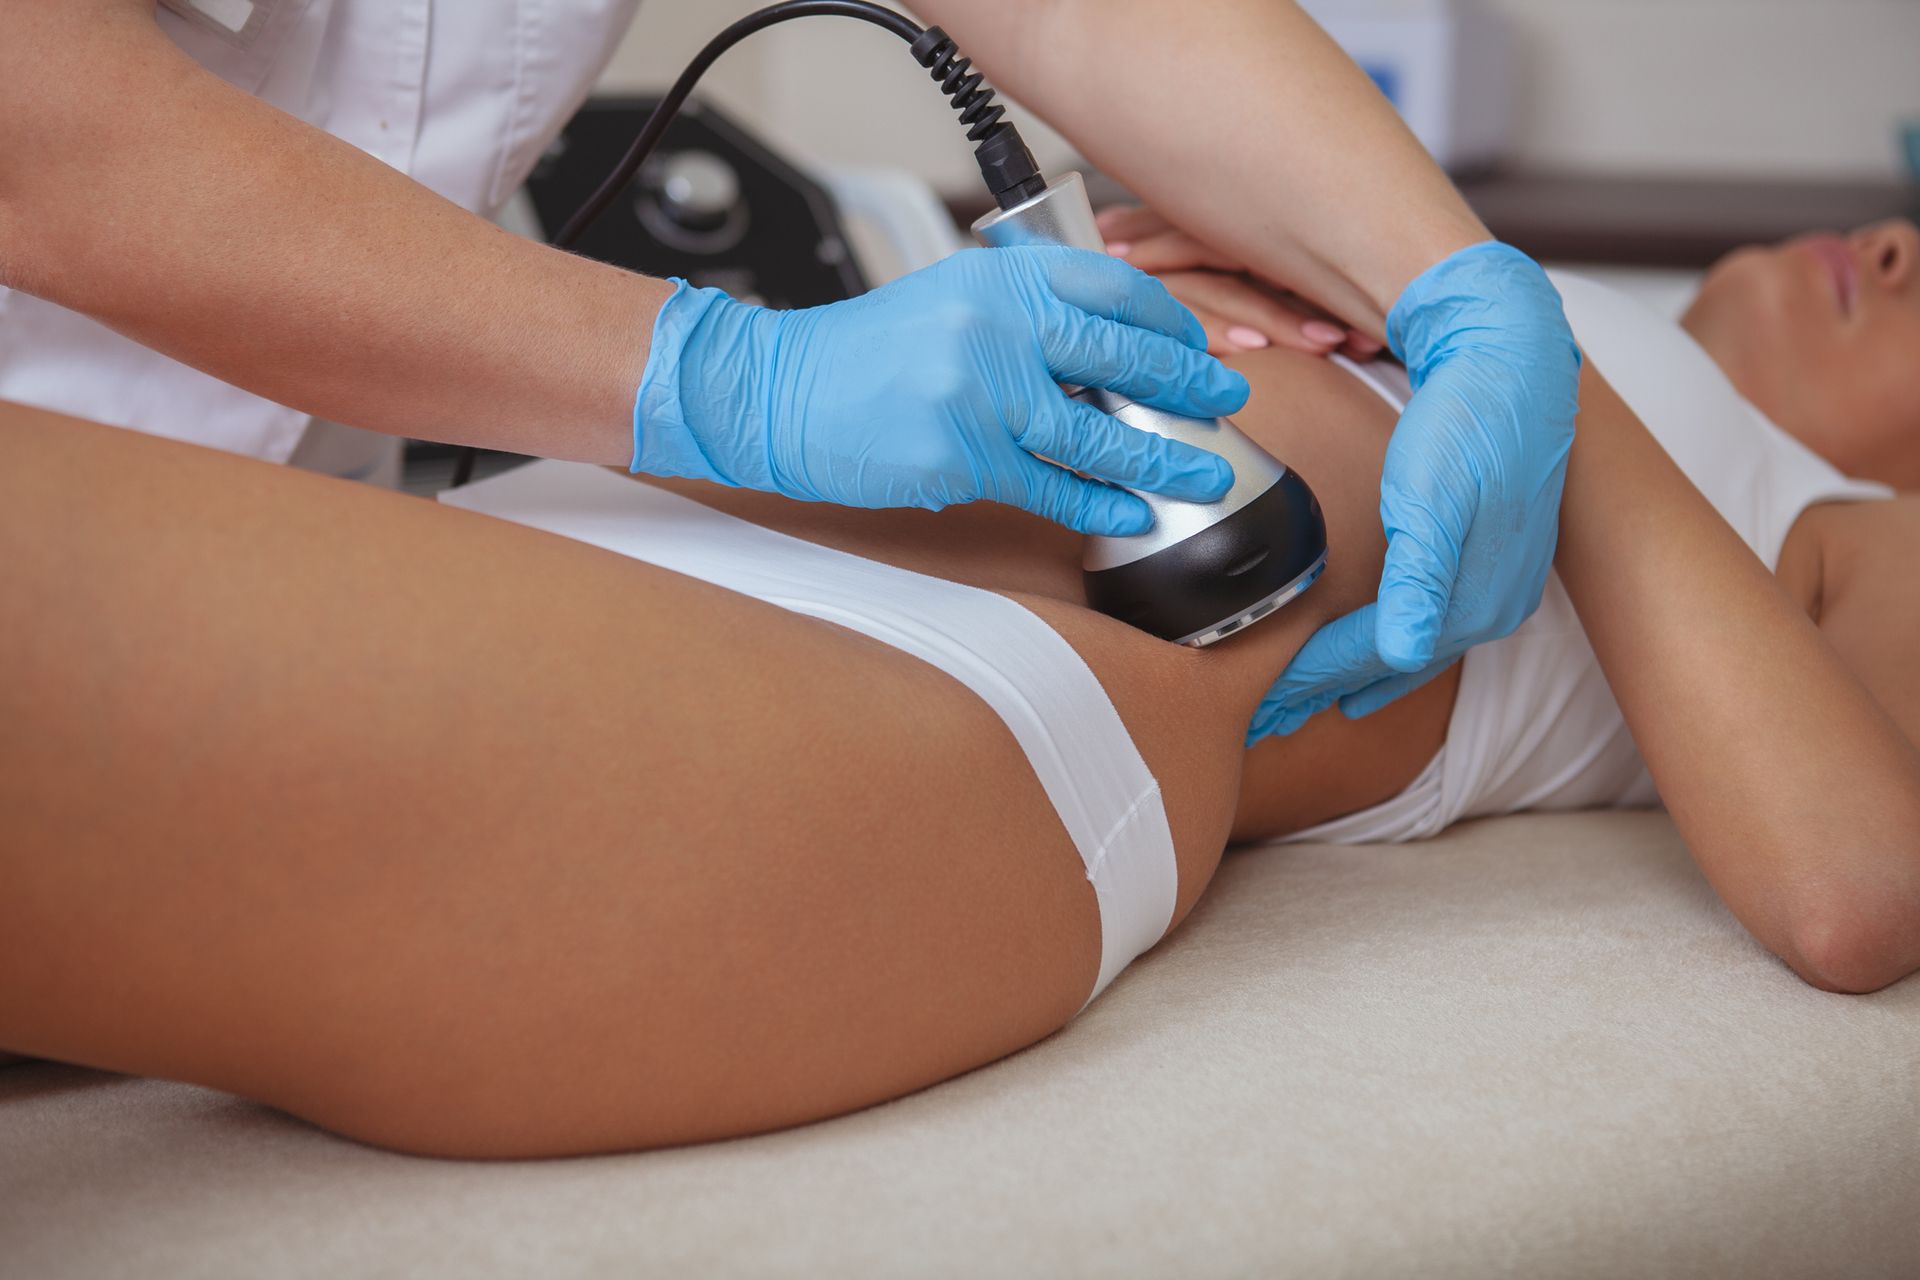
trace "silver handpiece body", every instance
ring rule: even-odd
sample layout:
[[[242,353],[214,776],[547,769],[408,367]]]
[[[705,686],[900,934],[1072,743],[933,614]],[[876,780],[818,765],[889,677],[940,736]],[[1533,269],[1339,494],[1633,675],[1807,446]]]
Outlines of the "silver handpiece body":
[[[1145,492],[1133,491],[1150,505],[1155,522],[1148,532],[1134,537],[1092,537],[1087,540],[1083,560],[1086,570],[1105,570],[1138,561],[1209,528],[1253,501],[1286,475],[1288,469],[1225,418],[1189,418],[1138,404],[1102,388],[1077,388],[1070,394],[1136,428],[1202,448],[1221,456],[1234,468],[1235,482],[1226,494],[1212,503],[1184,502]],[[1012,208],[990,212],[971,225],[977,240],[988,246],[1062,245],[1104,252],[1105,247],[1080,173],[1071,171],[1051,182],[1043,192]]]

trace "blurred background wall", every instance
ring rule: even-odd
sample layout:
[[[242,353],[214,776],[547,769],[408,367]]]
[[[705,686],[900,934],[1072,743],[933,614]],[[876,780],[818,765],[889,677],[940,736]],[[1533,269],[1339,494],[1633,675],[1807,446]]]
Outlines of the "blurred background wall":
[[[1920,0],[1472,0],[1507,17],[1515,40],[1516,107],[1509,168],[1558,172],[1765,176],[1789,178],[1888,178],[1903,172],[1894,122],[1920,118]],[[808,19],[758,34],[724,58],[703,82],[709,97],[801,162],[906,166],[948,191],[966,191],[978,179],[948,111],[894,37],[842,19]],[[662,87],[713,32],[758,5],[749,0],[647,0],[601,85],[605,92]],[[1056,164],[1071,152],[1056,136],[1028,132],[1043,164]],[[1387,9],[1431,0],[1318,0],[1327,8]],[[1171,12],[1208,0],[1167,0]]]
[[[1516,164],[1567,171],[1714,174],[1793,177],[1891,177],[1902,170],[1893,131],[1896,119],[1920,117],[1920,0],[1485,0],[1510,18],[1518,44],[1519,98]]]

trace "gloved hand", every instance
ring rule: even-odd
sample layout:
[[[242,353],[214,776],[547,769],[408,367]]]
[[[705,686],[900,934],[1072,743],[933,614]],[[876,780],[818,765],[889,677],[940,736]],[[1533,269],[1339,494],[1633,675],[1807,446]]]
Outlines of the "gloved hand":
[[[636,405],[634,471],[699,478],[853,506],[932,508],[986,498],[1015,505],[1084,532],[1112,535],[1143,533],[1153,521],[1146,503],[1114,484],[1193,501],[1214,501],[1232,485],[1232,468],[1215,454],[1144,432],[1065,396],[1055,381],[1097,386],[1184,416],[1214,417],[1240,409],[1249,395],[1246,380],[1205,354],[1201,325],[1152,278],[1100,254],[1069,248],[1033,247],[965,251],[858,298],[804,310],[778,311],[738,303],[716,290],[679,285],[660,313]]]
[[[1336,701],[1350,718],[1368,715],[1432,679],[1469,647],[1510,634],[1537,608],[1556,548],[1560,499],[1574,430],[1580,360],[1558,293],[1537,264],[1509,246],[1488,242],[1459,251],[1422,274],[1406,289],[1388,316],[1388,344],[1410,371],[1414,394],[1390,441],[1382,474],[1380,509],[1388,546],[1378,601],[1320,629],[1303,647],[1262,702],[1248,734],[1249,745],[1268,735],[1290,733]]]

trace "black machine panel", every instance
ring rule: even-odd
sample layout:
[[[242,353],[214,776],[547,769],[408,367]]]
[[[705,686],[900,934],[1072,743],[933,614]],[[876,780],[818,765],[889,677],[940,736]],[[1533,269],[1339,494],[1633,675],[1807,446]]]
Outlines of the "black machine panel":
[[[855,296],[866,289],[829,195],[820,187],[714,109],[695,98],[683,108],[636,179],[574,247],[581,254],[653,276],[682,276],[697,286],[717,286],[739,300],[781,308],[814,306]],[[613,170],[650,115],[658,99],[647,97],[594,98],[573,118],[536,167],[527,185],[543,226],[551,236]]]
[[[698,286],[716,286],[739,300],[785,309],[820,305],[858,295],[867,290],[830,196],[823,189],[710,106],[694,98],[682,107],[647,164],[573,249],[585,256],[658,277],[679,276]],[[616,167],[659,101],[645,96],[592,98],[572,119],[536,166],[526,185],[545,233],[552,237]],[[462,451],[454,446],[411,440],[406,451],[406,485],[420,492],[435,492],[454,474]],[[518,463],[518,455],[480,451],[474,473],[482,477]]]

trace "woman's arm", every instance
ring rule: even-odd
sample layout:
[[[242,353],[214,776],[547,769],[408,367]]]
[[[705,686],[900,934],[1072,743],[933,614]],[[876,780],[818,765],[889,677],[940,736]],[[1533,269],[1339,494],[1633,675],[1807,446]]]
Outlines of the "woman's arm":
[[[1155,0],[920,0],[917,11],[951,31],[961,46],[1003,87],[1068,136],[1092,160],[1184,230],[1260,274],[1287,284],[1376,338],[1384,337],[1385,316],[1406,285],[1433,263],[1490,235],[1372,83],[1309,16],[1288,0],[1219,0],[1173,7]]]
[[[652,322],[671,286],[511,236],[353,147],[226,84],[188,59],[158,30],[152,0],[0,0],[0,282],[85,313],[161,352],[283,404],[371,429],[605,463],[624,463],[632,456],[632,397],[647,357]]]
[[[1920,753],[1806,617],[1590,365],[1583,376],[1579,428],[1569,468],[1556,565],[1663,799],[1707,878],[1747,928],[1810,983],[1828,990],[1863,992],[1885,986],[1920,968]]]

